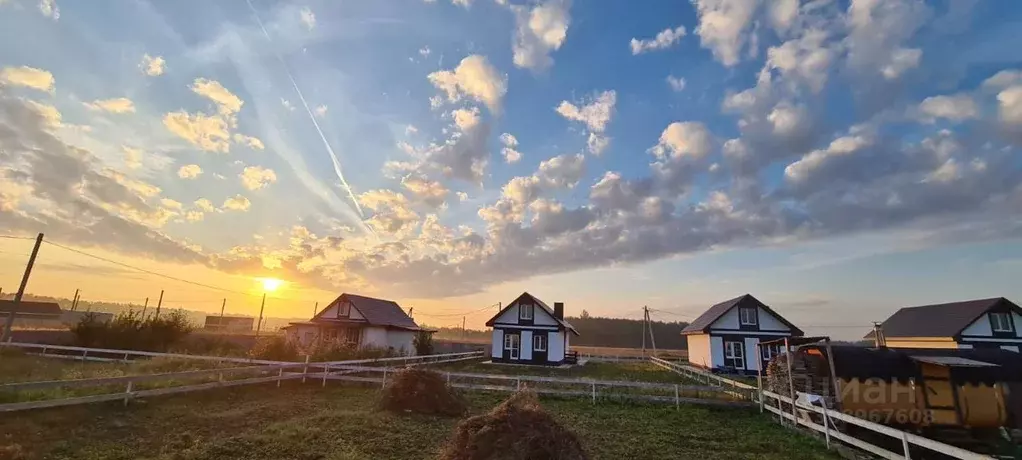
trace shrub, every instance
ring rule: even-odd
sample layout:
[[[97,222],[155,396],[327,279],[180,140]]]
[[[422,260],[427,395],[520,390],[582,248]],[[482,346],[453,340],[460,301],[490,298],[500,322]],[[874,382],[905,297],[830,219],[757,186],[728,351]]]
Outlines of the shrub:
[[[437,372],[422,369],[408,368],[394,373],[383,390],[378,404],[381,409],[397,413],[412,412],[422,414],[456,416],[463,414],[466,410],[467,406],[463,398],[447,385],[443,377]]]
[[[86,314],[71,329],[74,343],[76,346],[161,352],[165,352],[181,341],[191,332],[192,328],[183,313],[175,311],[158,318],[151,316],[145,318],[138,312],[128,312],[119,314],[111,322],[100,321],[94,314]]]
[[[272,336],[259,339],[252,348],[249,353],[249,357],[256,359],[279,361],[298,361],[300,353],[296,346],[282,336]]]
[[[246,356],[248,350],[242,345],[230,340],[216,336],[210,337],[194,337],[186,341],[180,346],[175,349],[175,351],[186,354],[190,354],[212,356]]]
[[[392,348],[369,346],[359,348],[353,343],[323,338],[319,338],[306,345],[296,344],[297,354],[304,356],[310,356],[310,361],[316,362],[373,359],[379,359],[399,356],[401,354]]]
[[[487,459],[538,460],[551,459],[584,460],[588,458],[578,438],[573,433],[558,422],[540,406],[534,393],[522,391],[515,394],[488,413],[468,418],[459,423],[440,458],[444,460],[480,460]]]
[[[416,355],[421,356],[430,355],[434,354],[434,350],[431,332],[423,331],[418,331],[413,340],[413,344],[416,351]]]

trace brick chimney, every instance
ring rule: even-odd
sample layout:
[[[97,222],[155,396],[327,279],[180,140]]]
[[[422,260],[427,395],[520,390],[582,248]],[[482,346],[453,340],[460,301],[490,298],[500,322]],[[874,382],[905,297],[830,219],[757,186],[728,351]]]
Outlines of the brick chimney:
[[[563,320],[564,318],[564,302],[554,302],[554,316],[556,319]]]

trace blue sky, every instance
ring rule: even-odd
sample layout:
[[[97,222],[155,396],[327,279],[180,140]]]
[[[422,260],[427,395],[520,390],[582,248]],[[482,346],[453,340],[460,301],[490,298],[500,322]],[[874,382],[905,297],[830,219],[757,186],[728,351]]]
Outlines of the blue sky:
[[[273,276],[316,292],[359,291],[451,313],[512,298],[523,289],[595,314],[630,316],[644,304],[664,311],[662,319],[688,319],[715,302],[750,291],[813,332],[849,338],[902,305],[1000,295],[1018,300],[1022,192],[1022,48],[1022,6],[1009,2],[889,0],[716,0],[623,2],[477,0],[196,2],[7,0],[0,3],[0,161],[0,222],[13,233],[45,231],[56,240],[137,263],[159,261],[231,276]]]

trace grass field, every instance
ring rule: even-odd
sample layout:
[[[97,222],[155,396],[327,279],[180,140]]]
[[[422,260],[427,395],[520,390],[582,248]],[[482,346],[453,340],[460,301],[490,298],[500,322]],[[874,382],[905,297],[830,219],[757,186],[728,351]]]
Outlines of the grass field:
[[[373,410],[376,391],[362,388],[289,382],[280,389],[267,385],[208,391],[139,401],[126,408],[116,404],[101,404],[0,415],[0,459],[157,459],[164,460],[217,459],[319,459],[328,460],[436,458],[457,420],[422,416],[398,416]],[[784,428],[753,410],[718,409],[690,406],[675,407],[604,402],[593,406],[585,400],[542,399],[542,403],[554,416],[578,433],[592,458],[773,459],[839,459],[826,451],[820,442]],[[487,411],[507,395],[472,393],[469,397],[472,414]]]
[[[647,362],[601,362],[591,361],[581,366],[575,366],[565,369],[541,366],[490,364],[483,360],[478,361],[463,361],[446,364],[433,365],[429,368],[440,371],[513,375],[531,375],[553,377],[576,378],[589,378],[603,380],[621,380],[672,383],[686,383],[693,384],[699,382],[692,382],[680,375],[666,370]]]

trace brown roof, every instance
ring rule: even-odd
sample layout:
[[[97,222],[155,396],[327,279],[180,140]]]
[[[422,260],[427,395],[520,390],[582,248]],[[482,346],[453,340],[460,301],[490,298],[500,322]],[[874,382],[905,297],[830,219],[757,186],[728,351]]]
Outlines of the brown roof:
[[[29,316],[52,317],[56,317],[61,315],[62,311],[59,305],[55,302],[21,301],[15,310],[14,306],[15,304],[13,300],[0,300],[0,314],[7,315],[14,309],[16,316],[23,317]]]
[[[792,335],[797,336],[804,335],[802,331],[773,310],[768,306],[757,299],[750,294],[746,294],[741,296],[722,302],[712,306],[705,312],[694,320],[682,331],[682,335],[697,334],[707,332],[712,324],[718,319],[736,306],[749,307],[757,307],[762,308],[784,324],[789,327]]]
[[[1006,306],[1022,314],[1022,309],[1017,305],[1002,297],[902,308],[882,323],[882,330],[886,338],[907,337],[954,337],[985,313],[998,306]],[[864,338],[873,338],[874,334],[871,330]]]
[[[405,312],[397,303],[393,301],[346,293],[343,293],[326,307],[329,308],[339,300],[343,299],[351,303],[365,318],[365,322],[354,320],[337,320],[318,318],[322,311],[318,313],[312,320],[319,324],[365,324],[415,330],[422,329]]]
[[[579,334],[576,328],[568,322],[562,318],[557,318],[554,313],[553,309],[546,304],[541,300],[527,292],[523,292],[523,294],[521,295],[501,310],[484,325],[492,327],[496,319],[500,317],[503,313],[513,306],[517,302],[524,299],[534,301],[531,303],[538,305],[547,312],[548,315],[556,321],[563,327],[569,330],[578,336]]]

